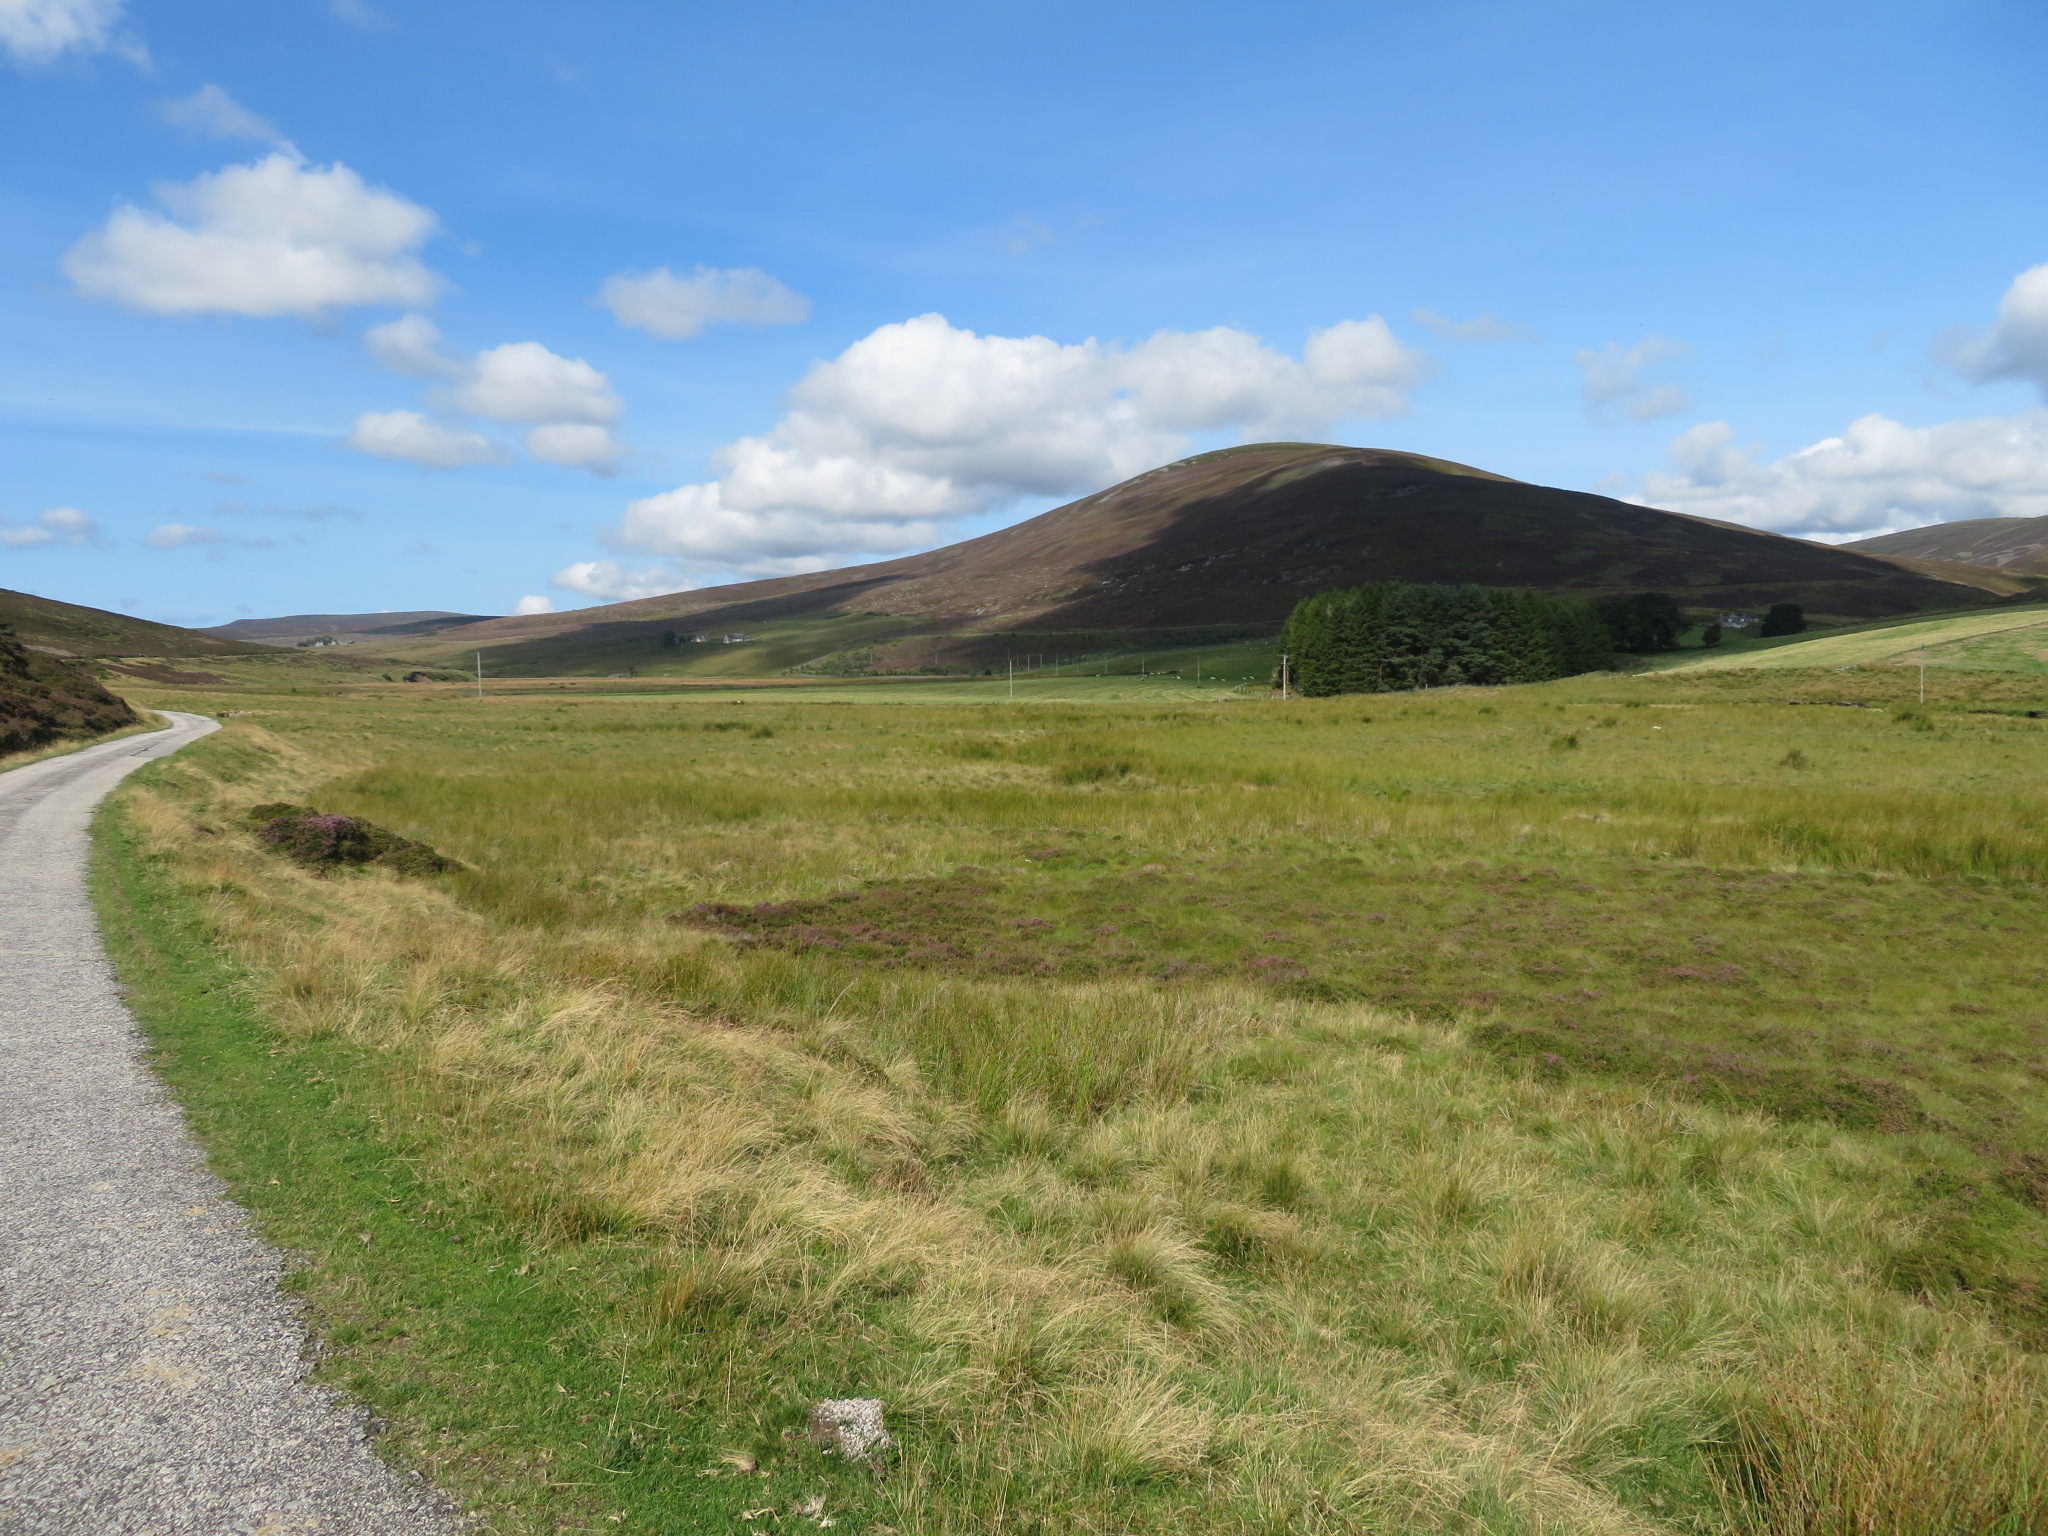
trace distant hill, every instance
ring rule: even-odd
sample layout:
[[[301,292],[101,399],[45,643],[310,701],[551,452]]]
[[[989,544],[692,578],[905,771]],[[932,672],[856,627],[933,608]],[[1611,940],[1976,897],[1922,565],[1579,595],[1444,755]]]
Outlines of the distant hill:
[[[89,658],[133,656],[175,658],[255,654],[269,648],[196,630],[173,626],[0,588],[0,625],[12,626],[20,643],[53,654]]]
[[[323,636],[359,640],[371,637],[418,637],[488,620],[492,616],[472,615],[449,611],[431,610],[364,614],[317,614],[241,620],[208,628],[201,632],[227,639],[279,646],[294,646],[301,640]]]
[[[760,670],[851,646],[895,666],[920,656],[955,664],[1040,637],[1067,636],[1070,651],[1110,635],[1276,625],[1305,594],[1382,578],[1509,585],[1590,596],[1649,589],[1670,591],[1692,606],[1756,610],[1776,601],[1798,601],[1816,618],[1859,619],[1992,602],[1988,592],[1875,557],[1578,492],[1540,487],[1444,460],[1380,450],[1276,442],[1222,450],[1169,465],[1012,527],[917,556],[853,568],[711,588],[560,614],[513,617],[464,626],[461,649],[485,648],[488,666],[513,673],[605,672],[627,664],[654,672]],[[686,635],[748,634],[760,650],[695,646]],[[454,649],[431,640],[404,652],[426,658]]]
[[[2010,575],[2048,577],[2048,516],[2029,518],[1989,518],[1961,520],[1870,538],[1837,547],[1863,553],[1989,567]]]
[[[19,638],[0,628],[0,755],[19,753],[59,740],[86,738],[136,723],[137,715],[126,702],[108,692],[83,667],[28,648]]]

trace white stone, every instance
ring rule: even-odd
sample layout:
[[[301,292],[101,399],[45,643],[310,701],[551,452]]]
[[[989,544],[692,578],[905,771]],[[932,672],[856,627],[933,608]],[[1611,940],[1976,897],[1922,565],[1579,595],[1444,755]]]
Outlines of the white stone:
[[[811,1409],[809,1420],[809,1432],[812,1443],[827,1452],[834,1452],[849,1460],[865,1459],[873,1453],[890,1449],[894,1443],[884,1425],[882,1400],[863,1399],[822,1400]]]

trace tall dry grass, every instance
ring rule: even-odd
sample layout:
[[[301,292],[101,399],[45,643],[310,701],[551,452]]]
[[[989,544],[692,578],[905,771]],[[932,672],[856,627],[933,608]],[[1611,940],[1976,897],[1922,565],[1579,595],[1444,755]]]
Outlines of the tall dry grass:
[[[374,766],[388,745],[361,739],[355,763],[240,722],[130,793],[130,816],[239,960],[284,1040],[340,1040],[379,1065],[380,1111],[436,1171],[549,1246],[635,1254],[637,1281],[587,1298],[668,1372],[674,1403],[742,1443],[793,1402],[854,1389],[887,1399],[904,1447],[868,1512],[898,1530],[1451,1531],[1930,1531],[1935,1524],[1860,1525],[1865,1473],[1989,1536],[2031,1506],[1966,1446],[2019,1447],[2041,1414],[2040,1382],[1994,1328],[1970,1312],[1902,1297],[1877,1278],[1916,1235],[1897,1198],[1906,1174],[1880,1150],[1829,1130],[1722,1115],[1645,1092],[1504,1078],[1463,1052],[1457,1036],[1364,1008],[1288,1003],[1242,990],[984,983],[929,975],[845,980],[650,922],[674,843],[780,868],[795,889],[829,869],[944,866],[1039,816],[1046,764],[1122,751],[1162,782],[1187,742],[1095,726],[1045,760],[950,758],[977,778],[863,793],[877,820],[852,833],[802,821],[845,785],[688,782],[688,832],[649,821],[643,790],[559,770],[543,783],[514,741],[502,776]],[[455,828],[477,873],[444,889],[371,875],[325,880],[259,854],[238,827],[242,807],[314,791],[350,767],[352,807],[406,806],[405,832]],[[1361,809],[1302,766],[1284,815],[1408,836],[1507,835],[1540,802],[1547,836],[1631,839],[1626,817],[1684,791],[1642,789],[1606,822],[1572,821],[1556,795]],[[1255,754],[1220,749],[1204,783],[1235,785],[1219,800],[1136,806],[1108,791],[1062,800],[1062,821],[1220,841],[1258,826]],[[1881,1469],[1938,1453],[2010,1491],[1966,1507]],[[1885,1378],[1775,1366],[1785,1340],[1882,1355]],[[1725,834],[1754,852],[1756,813]]]
[[[1734,1469],[1728,1479],[1731,1525],[1755,1536],[1952,1536],[1957,1533],[2033,1536],[2048,1530],[2048,1404],[2044,1404],[2044,1372],[2039,1361],[1982,1362],[1945,1355],[1903,1359],[1854,1344],[1799,1351],[1770,1365],[1753,1384],[1738,1416]]]

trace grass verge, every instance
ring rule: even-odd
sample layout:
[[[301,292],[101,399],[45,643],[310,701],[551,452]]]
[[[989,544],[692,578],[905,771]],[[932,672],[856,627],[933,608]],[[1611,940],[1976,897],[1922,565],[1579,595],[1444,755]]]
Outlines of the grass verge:
[[[234,1200],[252,1212],[265,1239],[296,1259],[287,1286],[303,1300],[320,1347],[316,1375],[372,1405],[384,1455],[420,1470],[470,1506],[492,1532],[731,1530],[738,1512],[787,1490],[697,1481],[716,1456],[668,1411],[663,1391],[592,1300],[631,1293],[642,1283],[641,1254],[586,1246],[569,1256],[551,1251],[468,1192],[423,1170],[420,1140],[390,1114],[397,1086],[388,1067],[345,1041],[288,1038],[255,1007],[249,974],[222,954],[199,903],[141,848],[119,802],[110,802],[97,820],[92,884],[106,945],[151,1045],[151,1066],[170,1087]]]

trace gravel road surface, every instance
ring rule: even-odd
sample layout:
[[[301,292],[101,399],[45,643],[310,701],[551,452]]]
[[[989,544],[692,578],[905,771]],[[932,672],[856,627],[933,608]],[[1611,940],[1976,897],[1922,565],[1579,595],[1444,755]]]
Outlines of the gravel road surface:
[[[363,1413],[305,1380],[307,1337],[294,1307],[279,1292],[280,1257],[253,1238],[243,1211],[226,1200],[174,1105],[137,1057],[141,1042],[114,981],[85,891],[86,827],[95,804],[128,773],[216,728],[207,718],[171,713],[171,730],[121,739],[0,774],[0,1533],[75,1536],[441,1536],[463,1524],[427,1484],[382,1465],[366,1443]]]

